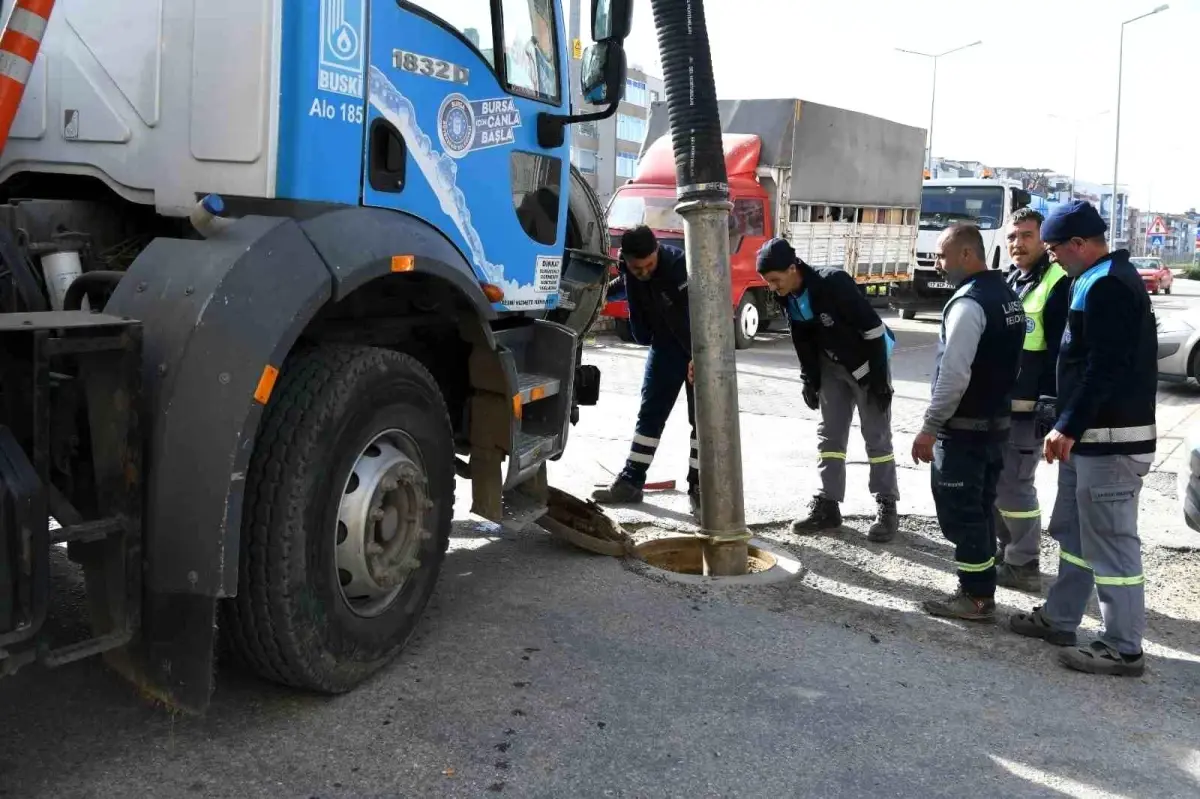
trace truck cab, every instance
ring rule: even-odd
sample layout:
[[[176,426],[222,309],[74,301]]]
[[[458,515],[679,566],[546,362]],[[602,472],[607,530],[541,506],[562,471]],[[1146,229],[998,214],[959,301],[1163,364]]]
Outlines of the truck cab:
[[[572,114],[571,54],[560,0],[363,0],[156,0],[146,3],[44,3],[46,17],[5,1],[8,23],[41,42],[29,55],[24,94],[0,158],[0,535],[0,677],[34,663],[51,667],[99,654],[146,692],[175,708],[201,712],[210,700],[218,636],[233,661],[269,680],[323,693],[347,692],[402,650],[430,598],[448,548],[457,477],[469,480],[475,514],[517,526],[543,515],[549,494],[546,463],[561,456],[582,407],[596,404],[600,373],[581,362],[580,341],[602,308],[609,247],[601,203],[568,161],[570,124],[614,115],[625,73],[623,44],[633,18],[629,0],[592,0],[592,45],[581,56],[580,91],[595,113]],[[85,574],[91,634],[67,636],[44,623],[55,600],[49,565],[53,546],[63,546]]]
[[[774,235],[769,195],[756,173],[762,142],[756,135],[725,133],[722,138],[732,208],[729,219],[730,251],[735,325],[735,346],[747,348],[768,319],[766,283],[757,272],[755,260],[759,247]],[[683,220],[676,212],[675,162],[670,137],[664,136],[655,141],[640,159],[635,176],[616,191],[608,206],[608,226],[615,256],[621,235],[628,229],[643,224],[652,228],[661,243],[683,248]],[[623,299],[607,303],[604,313],[617,320],[618,334],[628,339],[628,305]]]
[[[986,260],[990,268],[999,269],[1007,260],[1004,225],[1011,212],[1031,204],[1032,196],[1016,181],[991,178],[937,178],[925,180],[923,184],[917,244],[917,264],[911,283],[893,287],[891,307],[899,311],[904,319],[912,319],[919,313],[940,313],[954,289],[936,270],[936,243],[943,230],[954,224],[965,223],[977,226],[983,238]]]

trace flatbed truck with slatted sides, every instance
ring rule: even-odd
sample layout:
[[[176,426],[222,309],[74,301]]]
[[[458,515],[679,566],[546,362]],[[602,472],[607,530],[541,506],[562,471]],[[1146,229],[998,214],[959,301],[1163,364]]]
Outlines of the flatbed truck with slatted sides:
[[[740,350],[751,346],[757,334],[782,317],[755,266],[756,251],[773,236],[787,237],[801,259],[813,266],[840,268],[851,274],[867,296],[886,306],[888,292],[911,281],[916,262],[917,218],[921,194],[924,130],[869,115],[796,99],[719,100],[723,150],[731,200],[730,243],[735,344]],[[654,228],[660,240],[682,246],[683,219],[673,210],[676,203],[675,168],[666,102],[652,104],[647,135],[634,177],[616,191],[608,206],[608,223],[614,242],[626,230],[642,223]],[[628,310],[623,300],[609,301],[603,313],[615,319],[618,335],[628,340]]]
[[[603,304],[609,241],[599,200],[568,161],[571,124],[614,114],[625,72],[624,42],[632,18],[628,0],[593,0],[593,45],[584,53],[580,81],[593,114],[572,114],[564,17],[558,0],[469,3],[429,0],[160,0],[152,4],[6,0],[0,68],[0,675],[101,655],[151,697],[187,711],[203,712],[213,691],[216,651],[269,680],[322,693],[347,691],[386,665],[404,646],[430,597],[449,543],[456,476],[470,479],[474,513],[518,524],[540,516],[549,500],[546,463],[561,456],[581,407],[596,404],[600,372],[581,363],[580,343]],[[51,623],[59,568],[83,573],[90,629]]]

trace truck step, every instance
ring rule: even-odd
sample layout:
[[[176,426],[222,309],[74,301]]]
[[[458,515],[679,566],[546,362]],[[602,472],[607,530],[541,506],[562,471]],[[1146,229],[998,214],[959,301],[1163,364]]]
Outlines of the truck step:
[[[561,389],[561,381],[557,378],[551,376],[533,373],[519,373],[518,378],[518,387],[522,404],[533,402],[558,394]]]
[[[548,458],[555,453],[558,447],[558,435],[540,435],[518,432],[515,437],[515,448],[512,456],[516,461],[517,468],[522,471]]]
[[[502,527],[517,532],[521,531],[547,514],[548,506],[546,502],[528,495],[518,489],[505,492],[502,498],[502,516],[499,522]]]

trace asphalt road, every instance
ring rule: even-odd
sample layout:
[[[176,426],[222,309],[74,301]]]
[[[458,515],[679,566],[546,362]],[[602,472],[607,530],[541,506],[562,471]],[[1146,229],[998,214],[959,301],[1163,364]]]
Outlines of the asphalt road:
[[[293,693],[222,668],[212,709],[204,719],[174,717],[139,700],[131,688],[94,661],[50,672],[28,670],[0,682],[0,796],[9,797],[649,797],[952,797],[968,793],[1020,797],[1193,797],[1200,794],[1200,594],[1195,550],[1186,540],[1147,546],[1150,672],[1138,681],[1094,678],[1059,670],[1048,647],[989,628],[935,621],[918,612],[918,601],[953,586],[952,553],[930,517],[926,472],[905,466],[902,535],[893,545],[871,545],[861,537],[870,500],[856,491],[843,532],[798,540],[785,525],[813,485],[814,418],[799,401],[794,355],[785,337],[772,333],[739,357],[747,515],[757,535],[799,558],[804,568],[795,580],[760,588],[687,587],[647,578],[613,559],[579,553],[532,527],[519,535],[467,518],[467,485],[459,485],[461,516],[437,593],[413,644],[391,667],[352,693],[332,698]],[[552,469],[552,483],[582,494],[623,460],[636,408],[643,352],[603,338],[585,356],[605,368],[602,403],[584,413],[567,454]],[[898,442],[914,431],[928,387],[937,322],[891,320],[901,340],[896,354]],[[632,525],[689,526],[682,494],[667,491],[617,515]],[[684,477],[687,428],[674,418],[651,475]],[[1173,507],[1167,494],[1146,489],[1142,510],[1155,528],[1169,526]],[[1184,425],[1200,400],[1195,389],[1163,388],[1159,409],[1176,407]],[[997,597],[1004,610],[1032,607],[1034,598],[1002,590]],[[1155,305],[1200,303],[1200,291],[1180,291]],[[866,476],[860,453],[851,452],[851,486]],[[1045,542],[1042,571],[1054,572],[1054,545]],[[1084,625],[1094,631],[1098,616],[1093,606]]]

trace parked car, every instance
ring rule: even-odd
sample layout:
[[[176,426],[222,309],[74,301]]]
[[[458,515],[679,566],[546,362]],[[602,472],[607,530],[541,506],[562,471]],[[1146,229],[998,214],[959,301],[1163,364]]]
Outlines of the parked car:
[[[1150,257],[1136,257],[1129,259],[1139,273],[1148,291],[1156,295],[1161,291],[1170,296],[1173,282],[1173,275],[1169,268],[1158,258]]]
[[[1178,473],[1178,496],[1187,526],[1200,533],[1200,429],[1195,429],[1189,436],[1186,442],[1187,465]]]
[[[1156,315],[1157,345],[1157,364],[1159,381],[1181,382],[1191,378],[1200,380],[1200,311],[1188,311],[1167,315]]]

